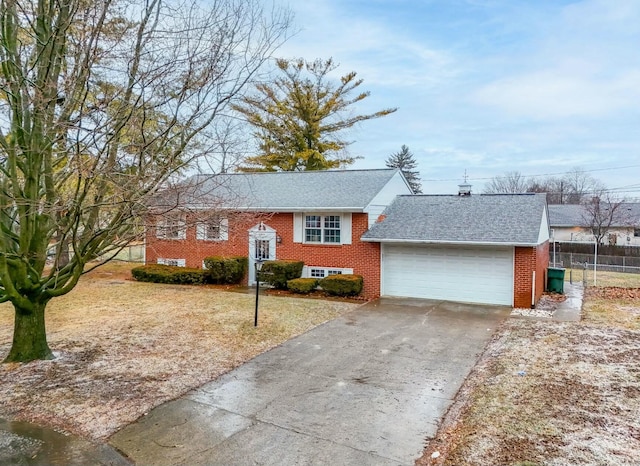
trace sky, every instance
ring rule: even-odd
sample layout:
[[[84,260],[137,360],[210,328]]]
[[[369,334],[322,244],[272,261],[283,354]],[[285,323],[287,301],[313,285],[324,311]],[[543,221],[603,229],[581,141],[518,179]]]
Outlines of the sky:
[[[360,88],[372,94],[353,108],[356,113],[368,113],[395,106],[399,110],[390,116],[365,122],[346,134],[353,143],[349,149],[350,155],[362,157],[351,168],[383,168],[386,158],[406,144],[415,156],[425,193],[455,194],[466,173],[475,193],[483,190],[485,182],[508,171],[518,171],[524,175],[560,175],[579,167],[606,184],[608,188],[622,196],[640,198],[640,0],[586,0],[582,1],[522,0],[299,0],[288,4],[295,14],[295,34],[276,54],[282,58],[333,58],[340,66],[334,73],[336,78],[354,70],[364,81]]]

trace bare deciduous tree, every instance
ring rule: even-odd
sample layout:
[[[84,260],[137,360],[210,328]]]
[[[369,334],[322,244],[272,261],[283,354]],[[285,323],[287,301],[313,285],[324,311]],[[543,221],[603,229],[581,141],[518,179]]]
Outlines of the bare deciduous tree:
[[[514,194],[527,192],[528,186],[528,181],[520,172],[516,171],[506,172],[503,176],[494,177],[485,187],[484,192],[488,194]]]
[[[195,1],[57,0],[0,0],[0,229],[0,302],[11,302],[15,309],[13,344],[5,362],[52,358],[45,331],[45,309],[49,301],[72,290],[89,262],[100,257],[109,259],[142,232],[141,223],[148,199],[178,171],[191,163],[209,144],[204,131],[219,118],[285,38],[290,20],[287,10],[264,11],[259,0],[213,0],[205,5]]]
[[[546,193],[548,204],[580,204],[605,189],[603,184],[580,168],[575,168],[563,176],[525,177],[518,171],[507,172],[502,176],[495,177],[485,186],[485,193],[523,193],[527,192]]]
[[[593,196],[590,200],[583,202],[583,218],[584,226],[589,228],[594,237],[594,239],[598,244],[602,244],[604,239],[614,226],[627,225],[630,221],[629,212],[624,208],[625,204],[624,200],[616,198],[615,196],[603,190]]]

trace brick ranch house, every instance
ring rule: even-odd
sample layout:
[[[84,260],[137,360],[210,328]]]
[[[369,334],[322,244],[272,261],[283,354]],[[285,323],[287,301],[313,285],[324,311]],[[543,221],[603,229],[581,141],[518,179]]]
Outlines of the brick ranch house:
[[[305,262],[303,276],[320,278],[337,273],[354,273],[364,276],[364,297],[400,296],[529,307],[542,296],[549,251],[549,233],[545,195],[482,195],[446,196],[414,195],[400,171],[388,169],[298,172],[248,173],[193,176],[177,189],[166,192],[156,200],[155,213],[146,232],[145,262],[201,268],[206,256],[249,256],[249,273],[246,284],[255,284],[254,265],[256,260],[294,259]]]

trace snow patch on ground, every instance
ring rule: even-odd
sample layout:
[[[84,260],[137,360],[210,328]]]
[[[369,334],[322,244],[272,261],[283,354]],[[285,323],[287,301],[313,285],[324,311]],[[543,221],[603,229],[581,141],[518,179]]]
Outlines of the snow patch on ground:
[[[540,309],[516,308],[514,308],[511,313],[512,316],[524,316],[528,317],[549,318],[553,317],[554,310]]]
[[[552,318],[559,304],[566,299],[566,296],[557,294],[544,294],[538,302],[535,309],[525,308],[514,308],[511,313],[512,316],[521,316],[541,318]]]

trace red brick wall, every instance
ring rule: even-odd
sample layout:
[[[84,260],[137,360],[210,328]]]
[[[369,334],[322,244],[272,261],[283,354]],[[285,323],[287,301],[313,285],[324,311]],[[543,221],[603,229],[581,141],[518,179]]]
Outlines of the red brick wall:
[[[218,242],[196,240],[196,228],[192,225],[188,226],[185,240],[163,240],[156,238],[155,228],[150,227],[147,232],[146,263],[156,263],[158,257],[173,259],[184,258],[188,267],[202,267],[202,261],[204,257],[215,255],[236,255],[247,256],[249,245],[248,230],[262,220],[268,226],[276,230],[277,234],[282,238],[282,242],[276,245],[276,258],[281,259],[303,260],[306,266],[352,268],[354,273],[364,277],[364,286],[363,295],[370,300],[380,295],[380,243],[366,243],[358,240],[368,227],[368,215],[363,213],[352,213],[352,245],[312,245],[293,242],[293,213],[280,213],[271,215],[242,214],[229,220],[229,240]]]
[[[186,221],[187,225],[186,236],[185,240],[164,240],[156,237],[155,221],[149,221],[146,238],[145,260],[147,264],[153,264],[157,262],[157,258],[178,259],[186,259],[186,267],[202,268],[202,261],[205,257],[217,255],[224,256],[248,256],[248,229],[266,218],[255,214],[240,214],[229,220],[228,241],[210,241],[196,240],[196,234],[195,219],[187,216]]]
[[[533,271],[535,270],[536,274],[535,293],[535,303],[537,303],[545,290],[546,270],[549,259],[549,244],[548,241],[536,247],[515,247],[514,275],[514,307],[525,308],[531,307]]]

